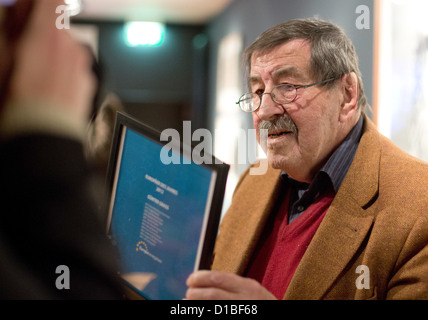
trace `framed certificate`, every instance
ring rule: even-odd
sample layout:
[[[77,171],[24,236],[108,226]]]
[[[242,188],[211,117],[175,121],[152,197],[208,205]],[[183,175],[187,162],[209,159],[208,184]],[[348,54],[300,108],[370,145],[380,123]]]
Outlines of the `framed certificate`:
[[[167,139],[160,133],[125,114],[117,113],[107,179],[111,194],[107,231],[117,248],[120,257],[121,275],[126,285],[139,297],[152,300],[167,300],[184,299],[187,288],[184,282],[192,272],[201,269],[209,269],[212,261],[212,254],[218,230],[225,187],[229,166],[206,154],[202,155],[194,151],[194,146],[185,144],[171,136]]]

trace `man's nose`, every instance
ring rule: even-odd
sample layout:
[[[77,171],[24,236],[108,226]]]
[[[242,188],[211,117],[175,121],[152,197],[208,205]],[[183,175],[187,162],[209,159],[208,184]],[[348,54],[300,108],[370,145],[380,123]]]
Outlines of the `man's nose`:
[[[265,92],[261,97],[261,104],[259,108],[256,112],[258,116],[261,120],[267,120],[269,121],[275,118],[279,115],[281,115],[285,113],[285,109],[282,105],[275,102],[272,98],[272,97],[271,93],[270,93]]]

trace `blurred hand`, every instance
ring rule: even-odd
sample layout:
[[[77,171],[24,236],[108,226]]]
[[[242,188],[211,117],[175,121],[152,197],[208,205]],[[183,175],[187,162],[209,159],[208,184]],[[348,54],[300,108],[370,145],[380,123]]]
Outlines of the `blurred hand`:
[[[86,122],[89,114],[91,102],[95,91],[95,79],[91,72],[91,61],[87,51],[75,41],[66,30],[58,30],[55,23],[58,16],[55,10],[58,5],[63,5],[65,1],[55,0],[44,0],[34,2],[35,7],[25,31],[17,46],[14,72],[11,80],[10,99],[29,100],[40,99],[51,102],[69,114]]]
[[[230,273],[215,271],[198,271],[189,276],[186,283],[189,288],[186,293],[186,299],[193,300],[276,300],[275,296],[256,281],[252,279],[243,277]]]

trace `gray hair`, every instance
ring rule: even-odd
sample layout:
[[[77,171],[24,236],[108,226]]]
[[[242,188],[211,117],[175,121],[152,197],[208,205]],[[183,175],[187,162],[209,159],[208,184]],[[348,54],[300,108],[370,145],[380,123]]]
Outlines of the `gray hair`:
[[[340,79],[343,75],[354,72],[358,79],[359,93],[358,106],[363,111],[366,109],[367,101],[364,91],[358,59],[355,48],[351,41],[342,28],[330,22],[315,18],[307,18],[305,19],[295,19],[275,26],[262,33],[244,52],[244,61],[246,65],[247,76],[250,76],[252,55],[256,52],[261,53],[267,52],[280,45],[295,39],[303,39],[308,41],[311,45],[311,51],[310,68],[315,81],[322,81],[330,79]],[[332,82],[328,82],[324,85],[330,88],[333,86]]]

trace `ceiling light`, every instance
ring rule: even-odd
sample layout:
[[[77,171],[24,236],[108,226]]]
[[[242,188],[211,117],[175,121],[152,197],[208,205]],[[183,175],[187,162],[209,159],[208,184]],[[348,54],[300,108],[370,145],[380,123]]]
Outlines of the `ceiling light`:
[[[163,24],[155,22],[130,22],[125,24],[125,33],[127,44],[130,46],[155,46],[160,45],[163,41],[164,37],[165,27]]]

